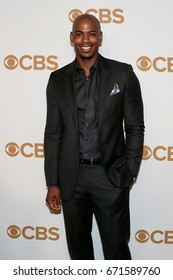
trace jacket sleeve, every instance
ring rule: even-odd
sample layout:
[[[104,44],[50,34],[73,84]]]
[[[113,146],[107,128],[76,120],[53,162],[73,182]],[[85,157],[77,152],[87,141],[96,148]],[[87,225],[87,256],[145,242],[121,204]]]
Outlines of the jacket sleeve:
[[[130,169],[134,177],[136,177],[139,169],[143,151],[144,133],[144,124],[143,107],[143,103],[141,93],[141,88],[138,79],[133,71],[132,67],[129,65],[127,77],[126,88],[125,92],[124,109],[124,123],[125,127],[126,147],[126,159]]]
[[[45,174],[47,186],[55,185],[59,185],[59,180],[58,169],[60,156],[61,146],[63,131],[63,125],[62,116],[58,106],[53,83],[53,75],[51,74],[48,82],[46,94],[47,94],[47,116],[44,137],[44,147],[45,161],[44,166],[45,170]]]

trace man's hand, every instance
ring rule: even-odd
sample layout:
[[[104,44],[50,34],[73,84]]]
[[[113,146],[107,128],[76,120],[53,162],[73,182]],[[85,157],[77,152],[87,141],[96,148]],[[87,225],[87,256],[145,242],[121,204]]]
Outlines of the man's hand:
[[[60,190],[58,186],[52,186],[48,188],[48,190],[47,194],[46,201],[51,211],[52,210],[60,213],[61,211],[61,203],[60,199],[61,195],[60,194]]]

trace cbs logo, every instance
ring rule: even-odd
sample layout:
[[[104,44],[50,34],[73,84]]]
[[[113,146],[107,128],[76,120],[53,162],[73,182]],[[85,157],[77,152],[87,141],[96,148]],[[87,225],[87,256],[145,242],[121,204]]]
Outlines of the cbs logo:
[[[16,239],[22,236],[26,239],[30,240],[34,239],[39,240],[46,240],[48,239],[54,241],[58,240],[60,237],[59,233],[58,235],[58,230],[60,230],[56,227],[46,228],[47,227],[37,226],[35,227],[31,226],[25,226],[25,227],[21,229],[17,226],[16,225],[12,225],[8,227],[7,232],[8,236],[13,239]]]
[[[9,70],[13,70],[17,68],[19,66],[21,69],[26,70],[32,70],[30,69],[37,70],[42,70],[46,69],[50,70],[54,70],[58,69],[57,56],[51,55],[47,57],[40,55],[36,55],[32,56],[28,55],[23,55],[22,57],[18,58],[16,56],[12,55],[7,55],[9,56],[5,57],[4,62],[5,67]]]
[[[138,58],[137,63],[137,67],[142,71],[149,71],[152,67],[153,69],[159,72],[165,72],[165,71],[169,72],[173,72],[173,57],[166,57],[168,58],[162,57],[157,57],[153,60],[152,60],[146,56],[142,56]]]
[[[136,232],[135,237],[136,241],[140,243],[145,243],[149,241],[149,240],[154,243],[157,244],[173,244],[173,231],[167,231],[155,230],[150,234],[145,230],[143,229]]]
[[[165,160],[169,161],[173,161],[173,146],[163,147],[165,146],[158,146],[153,149],[153,150],[148,146],[144,146],[143,152],[143,156],[142,159],[145,160],[149,160],[153,155],[154,159],[155,159],[159,161],[165,161]]]
[[[11,142],[6,145],[5,150],[6,154],[11,157],[16,157],[19,153],[23,156],[27,158],[35,157],[36,158],[43,158],[44,156],[44,151],[43,144],[39,143],[31,144],[33,143],[25,143],[20,146],[14,142]]]
[[[84,12],[86,14],[92,14],[97,15],[100,22],[101,23],[109,23],[114,22],[112,23],[120,24],[124,22],[124,18],[123,13],[124,11],[121,9],[115,9],[111,11],[110,9],[105,9],[107,8],[97,10],[92,8]],[[74,9],[69,12],[69,20],[72,22],[80,15],[84,13],[80,10],[78,9]]]

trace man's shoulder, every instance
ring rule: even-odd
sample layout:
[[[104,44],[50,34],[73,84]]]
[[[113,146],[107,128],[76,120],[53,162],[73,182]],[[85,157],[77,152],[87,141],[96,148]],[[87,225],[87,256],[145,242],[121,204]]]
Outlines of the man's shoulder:
[[[120,61],[116,60],[101,56],[102,58],[102,63],[111,67],[122,68],[126,69],[130,67],[131,67],[131,65],[125,62]]]
[[[73,70],[74,61],[71,62],[59,68],[51,73],[51,76],[54,77],[64,75],[66,73],[68,73]]]

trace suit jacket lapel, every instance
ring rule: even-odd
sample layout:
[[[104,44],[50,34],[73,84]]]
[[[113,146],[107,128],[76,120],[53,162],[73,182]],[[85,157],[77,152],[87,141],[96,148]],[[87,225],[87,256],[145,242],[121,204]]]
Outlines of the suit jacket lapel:
[[[99,130],[100,128],[104,111],[106,102],[107,102],[107,97],[108,97],[112,87],[113,83],[112,79],[112,75],[109,64],[108,64],[106,59],[103,57],[102,56],[101,67],[100,82],[99,99]]]
[[[74,62],[72,62],[67,69],[64,76],[64,81],[67,97],[69,105],[76,129],[78,132],[78,127],[77,110],[77,105],[75,89],[74,84]]]

